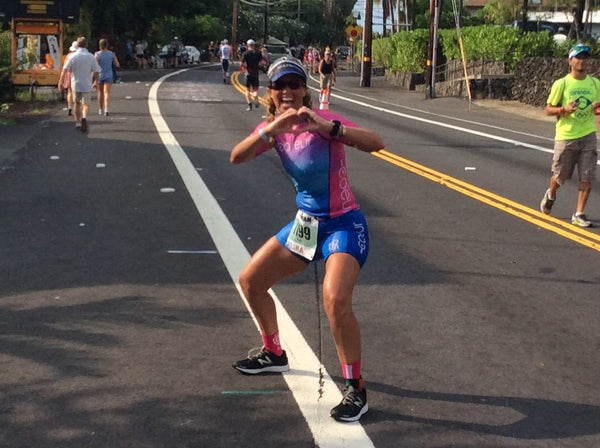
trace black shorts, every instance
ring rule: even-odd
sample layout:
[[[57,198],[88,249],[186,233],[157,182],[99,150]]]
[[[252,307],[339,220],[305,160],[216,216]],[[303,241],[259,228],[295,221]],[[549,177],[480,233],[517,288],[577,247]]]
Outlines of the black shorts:
[[[249,88],[251,87],[258,88],[259,84],[259,77],[258,73],[254,74],[246,73],[246,87]]]
[[[227,59],[223,59],[221,63],[224,71],[227,72],[229,67],[229,60]]]

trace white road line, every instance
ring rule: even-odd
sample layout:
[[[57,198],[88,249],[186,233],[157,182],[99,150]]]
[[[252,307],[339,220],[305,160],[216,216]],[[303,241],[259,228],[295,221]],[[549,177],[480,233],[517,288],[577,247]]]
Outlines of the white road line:
[[[167,253],[172,254],[216,254],[219,253],[215,250],[168,250]]]
[[[427,119],[415,116],[373,105],[332,93],[330,97],[338,98],[345,101],[359,105],[363,107],[386,113],[408,119],[418,121],[432,125],[446,128],[486,138],[532,149],[548,153],[553,154],[553,150],[540,146],[526,143],[516,140],[474,130],[437,121]],[[319,90],[314,88],[310,88],[314,90]]]
[[[359,422],[341,424],[335,421],[329,415],[329,410],[340,402],[342,397],[341,392],[324,367],[322,368],[324,384],[322,388],[323,394],[319,400],[319,370],[321,366],[319,361],[274,292],[269,290],[276,304],[281,335],[288,355],[291,370],[283,375],[312,433],[315,443],[321,448],[367,448],[375,447]],[[239,273],[249,259],[250,255],[229,221],[197,171],[175,138],[161,114],[157,98],[158,88],[165,79],[190,69],[186,69],[163,76],[153,84],[149,92],[148,103],[150,114],[159,135],[183,180],[199,213],[203,220],[246,307],[250,310],[238,282]]]
[[[423,114],[455,121],[498,130],[510,133],[517,134],[553,142],[554,139],[512,129],[505,128],[498,126],[492,125],[471,120],[462,119],[454,116],[450,116],[403,105],[377,99],[364,95],[359,94],[341,89],[336,86],[334,92],[340,92],[349,95],[370,100],[378,103],[385,104],[390,106],[407,110],[411,112],[417,112]],[[329,96],[345,99],[345,97],[339,96],[332,92]],[[311,76],[311,79],[318,82],[315,78]],[[319,90],[315,88],[314,90]]]

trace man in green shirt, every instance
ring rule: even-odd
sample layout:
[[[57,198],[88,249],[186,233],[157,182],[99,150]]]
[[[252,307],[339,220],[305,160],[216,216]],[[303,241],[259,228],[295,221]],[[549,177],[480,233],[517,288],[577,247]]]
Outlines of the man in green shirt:
[[[591,190],[591,183],[594,179],[598,157],[595,118],[595,109],[600,107],[600,81],[586,74],[590,50],[589,46],[578,44],[569,51],[568,62],[571,70],[569,74],[553,83],[546,107],[546,114],[557,116],[552,172],[549,189],[545,193],[540,204],[541,211],[546,214],[550,213],[556,198],[555,194],[559,187],[572,177],[575,166],[578,168],[579,184],[576,210],[571,219],[572,224],[582,227],[590,227],[591,223],[584,214],[584,209]]]

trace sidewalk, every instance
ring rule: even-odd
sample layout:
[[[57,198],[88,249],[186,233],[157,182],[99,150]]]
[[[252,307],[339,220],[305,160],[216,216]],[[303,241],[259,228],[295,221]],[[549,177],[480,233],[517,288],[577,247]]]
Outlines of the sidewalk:
[[[415,91],[409,91],[387,84],[383,77],[372,77],[370,88],[359,88],[360,75],[347,71],[339,71],[336,87],[376,98],[385,100],[434,112],[439,110],[450,111],[468,112],[469,106],[467,99],[454,97],[439,97],[432,99],[427,99],[423,93]],[[482,109],[486,109],[504,112],[510,115],[551,123],[555,123],[557,118],[546,116],[543,108],[528,105],[515,100],[507,100],[486,99],[482,100],[471,100],[471,112],[482,113]]]
[[[27,145],[30,140],[41,132],[51,124],[55,117],[62,115],[66,116],[66,101],[48,101],[48,106],[49,112],[43,114],[22,116],[20,114],[14,118],[15,123],[7,124],[0,123],[0,174],[5,171],[11,169],[11,167],[18,159],[18,152]],[[167,69],[161,70],[147,70],[143,71],[133,70],[127,70],[119,71],[120,82],[126,83],[139,81],[142,82],[153,82],[155,79],[173,70]],[[97,105],[96,96],[93,95],[89,114],[95,114],[97,110]]]
[[[27,145],[28,141],[35,135],[36,135],[49,125],[51,116],[59,107],[63,107],[61,102],[52,107],[52,114],[36,115],[16,118],[16,124],[0,124],[0,174],[11,166],[17,159],[16,153]]]

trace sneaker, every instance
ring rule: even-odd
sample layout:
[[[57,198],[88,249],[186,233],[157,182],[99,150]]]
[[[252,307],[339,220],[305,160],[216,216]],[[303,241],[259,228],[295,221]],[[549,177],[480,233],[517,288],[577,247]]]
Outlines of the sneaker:
[[[590,227],[592,223],[586,219],[586,215],[582,213],[577,214],[577,213],[572,215],[571,223],[580,227]]]
[[[252,104],[250,103],[248,103],[248,107],[247,107],[246,111],[251,111],[252,109]]]
[[[79,122],[78,122],[75,124],[75,128],[78,129],[82,128],[81,127],[81,123]]]
[[[338,421],[351,422],[359,420],[361,416],[368,411],[367,397],[366,390],[364,387],[364,382],[361,378],[359,381],[360,385],[357,389],[351,384],[346,386],[343,391],[343,398],[340,404],[333,408],[330,412],[331,417]]]
[[[109,116],[109,113],[107,109],[104,113],[104,116]]]
[[[86,118],[82,118],[81,121],[81,130],[84,134],[87,130],[87,120]]]
[[[545,214],[550,214],[553,205],[556,199],[557,198],[551,199],[550,200],[549,193],[549,188],[544,194],[544,195],[540,203],[540,210]]]
[[[256,374],[266,372],[285,372],[289,370],[288,360],[285,351],[279,356],[274,355],[262,347],[256,354],[249,354],[248,358],[238,361],[233,364],[233,367],[243,373],[248,374]]]

